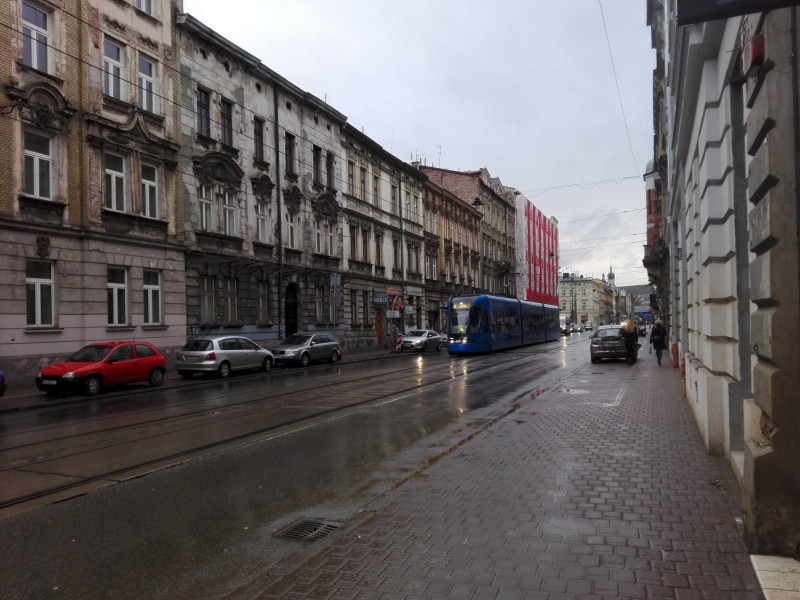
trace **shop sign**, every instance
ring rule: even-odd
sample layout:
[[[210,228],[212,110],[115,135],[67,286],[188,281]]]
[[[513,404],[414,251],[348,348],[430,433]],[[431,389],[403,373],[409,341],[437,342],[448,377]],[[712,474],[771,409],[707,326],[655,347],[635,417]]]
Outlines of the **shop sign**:
[[[372,291],[372,302],[374,307],[383,307],[388,306],[388,295],[384,292],[378,292]]]
[[[423,292],[422,293],[422,288],[414,286],[407,286],[406,289],[406,295],[409,296],[422,296]]]
[[[388,310],[387,309],[386,314],[387,319],[397,319],[401,318],[401,315],[399,310]]]

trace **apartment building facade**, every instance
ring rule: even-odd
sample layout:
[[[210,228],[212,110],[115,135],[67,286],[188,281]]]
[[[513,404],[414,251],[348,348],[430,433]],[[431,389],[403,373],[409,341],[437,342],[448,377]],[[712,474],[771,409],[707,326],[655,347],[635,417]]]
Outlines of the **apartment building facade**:
[[[685,371],[685,393],[709,452],[726,456],[741,481],[746,540],[752,552],[800,558],[800,470],[800,423],[798,401],[800,351],[796,340],[800,331],[800,262],[798,251],[797,141],[800,135],[795,108],[798,103],[798,8],[785,8],[748,14],[737,13],[735,3],[718,7],[719,13],[685,23],[674,2],[650,0],[647,12],[658,60],[654,83],[654,189],[664,197],[662,228],[669,269],[655,268],[660,289],[669,289],[670,333]],[[704,5],[691,6],[702,14]]]
[[[146,338],[165,348],[175,347],[184,337],[184,300],[183,209],[178,168],[180,113],[175,95],[178,87],[178,53],[172,16],[182,2],[163,0],[129,3],[77,0],[56,3],[18,0],[2,3],[0,16],[7,25],[0,33],[0,72],[5,73],[0,131],[7,166],[0,173],[0,261],[3,271],[1,329],[7,341],[0,350],[5,370],[16,380],[32,380],[39,367],[97,339]]]

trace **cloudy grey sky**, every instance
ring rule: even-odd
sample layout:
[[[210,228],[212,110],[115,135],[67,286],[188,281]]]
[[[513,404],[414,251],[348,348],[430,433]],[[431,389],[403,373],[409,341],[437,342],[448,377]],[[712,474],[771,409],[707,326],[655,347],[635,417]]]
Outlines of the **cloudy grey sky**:
[[[492,176],[524,193],[542,212],[559,220],[561,269],[599,277],[612,266],[619,286],[648,283],[641,263],[645,238],[645,191],[642,176],[652,155],[652,71],[656,62],[646,22],[646,0],[405,0],[401,2],[359,0],[184,0],[184,9],[306,91],[326,101],[348,117],[348,121],[400,159],[456,170],[488,169]]]

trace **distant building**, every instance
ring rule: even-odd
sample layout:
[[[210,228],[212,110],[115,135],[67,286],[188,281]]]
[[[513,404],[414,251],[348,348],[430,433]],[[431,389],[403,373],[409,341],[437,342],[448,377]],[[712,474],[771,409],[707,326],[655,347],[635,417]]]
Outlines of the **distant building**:
[[[544,303],[557,306],[559,302],[558,291],[559,241],[558,221],[554,218],[547,218],[527,197],[513,189],[516,199],[516,237],[518,284],[518,295],[520,299]]]

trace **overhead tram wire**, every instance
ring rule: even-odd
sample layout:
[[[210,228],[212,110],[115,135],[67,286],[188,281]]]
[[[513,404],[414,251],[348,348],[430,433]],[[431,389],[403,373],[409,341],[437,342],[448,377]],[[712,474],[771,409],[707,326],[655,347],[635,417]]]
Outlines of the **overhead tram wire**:
[[[598,0],[602,21],[608,48],[615,83],[621,111],[631,154],[636,174],[640,173],[635,156],[623,102],[621,94],[612,51],[602,5],[602,0]]]

